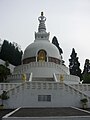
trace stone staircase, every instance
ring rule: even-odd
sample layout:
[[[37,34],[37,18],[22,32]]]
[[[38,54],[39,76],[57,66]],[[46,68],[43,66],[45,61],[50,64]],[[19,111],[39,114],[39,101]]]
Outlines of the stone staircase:
[[[88,100],[88,107],[90,107],[90,96],[82,91],[78,89],[74,86],[69,84],[67,84],[62,81],[57,81],[57,79],[54,73],[53,78],[36,78],[30,77],[30,81],[24,81],[21,83],[14,84],[16,83],[14,83],[13,87],[11,87],[10,89],[10,83],[6,84],[6,86],[9,86],[9,87],[6,87],[5,86],[5,83],[4,86],[2,89],[3,91],[6,88],[9,88],[9,89],[6,90],[9,97],[9,98],[5,103],[6,108],[10,108],[25,107],[56,107],[71,107],[69,106],[81,107],[80,104],[80,100],[84,98],[87,98]],[[38,102],[38,95],[50,95],[52,99],[51,102],[47,103],[49,102]],[[84,86],[83,84],[82,87]]]
[[[45,82],[49,81],[52,81],[53,83],[54,79],[52,78],[37,78],[33,77],[32,80],[33,81],[47,81]]]
[[[54,94],[54,95],[57,94],[59,92],[61,93],[58,95],[58,97],[61,96],[62,98],[60,98],[62,103],[59,103],[60,106],[59,107],[62,107],[63,105],[66,105],[64,107],[67,105],[68,106],[71,105],[71,106],[75,106],[75,104],[77,104],[77,101],[80,102],[81,99],[86,98],[88,99],[88,107],[90,107],[90,97],[87,94],[84,93],[79,90],[77,90],[77,89],[70,85],[68,85],[64,83],[60,83],[60,82],[41,82],[41,81],[40,82],[33,81],[33,82],[25,82],[19,85],[14,87],[14,88],[12,88],[7,91],[9,97],[9,99],[7,100],[6,105],[7,107],[10,107],[10,108],[17,108],[17,107],[20,107],[22,105],[22,107],[26,105],[26,106],[31,106],[31,107],[34,106],[34,102],[32,106],[30,103],[26,103],[25,98],[28,99],[27,101],[33,102],[32,101],[30,101],[32,99],[30,98],[31,96],[30,95],[32,94],[35,94],[36,92],[38,92],[38,94],[44,94],[44,91],[46,94],[50,93],[49,94]],[[53,103],[53,106],[55,104],[55,107],[57,107],[58,102],[57,104],[56,103]],[[67,100],[70,99],[71,96],[72,104],[70,104],[71,101]],[[76,107],[81,107],[79,105],[76,105]],[[62,102],[63,101],[66,99],[65,103]],[[67,97],[66,96],[68,96],[69,98],[67,99]],[[77,99],[77,101],[74,100]],[[25,101],[25,103],[23,101]],[[21,104],[22,102],[23,104]],[[36,107],[38,107],[37,105]],[[76,103],[73,102],[76,102]],[[31,91],[31,93],[30,92]],[[12,102],[10,103],[10,102]],[[18,104],[18,103],[20,103]],[[10,105],[10,104],[12,104]],[[20,104],[20,106],[19,105]],[[46,106],[48,106],[46,105]],[[37,94],[36,94],[37,95]],[[27,96],[28,95],[28,96]],[[30,97],[29,96],[30,96]],[[57,99],[57,98],[56,99]],[[58,99],[59,99],[59,98]],[[66,102],[67,102],[67,103]],[[73,104],[74,103],[74,104]],[[35,104],[36,105],[36,104]],[[50,106],[49,106],[50,107]]]

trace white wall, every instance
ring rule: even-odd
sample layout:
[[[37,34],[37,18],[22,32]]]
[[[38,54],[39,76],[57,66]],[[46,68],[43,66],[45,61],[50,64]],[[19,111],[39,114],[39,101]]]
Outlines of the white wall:
[[[72,87],[65,84],[58,83],[54,82],[53,83],[49,82],[45,83],[46,82],[25,82],[27,83],[23,83],[21,86],[17,87],[15,88],[17,89],[13,89],[7,93],[11,97],[6,101],[5,102],[5,106],[9,107],[9,108],[26,107],[67,107],[72,106],[81,107],[81,102],[79,101],[83,98],[86,98],[87,97],[90,102],[90,98],[89,98],[84,94],[79,91],[76,91],[78,90],[72,88]],[[51,102],[38,102],[38,95],[51,95]],[[88,101],[88,105],[90,108],[90,104]]]
[[[16,67],[14,70],[14,74],[18,74],[27,73],[30,73],[28,74],[33,73],[33,76],[36,77],[52,77],[53,75],[53,73],[60,74],[58,73],[64,74],[68,74],[68,70],[67,67],[63,66],[64,65],[59,65],[52,62],[31,62],[33,63],[21,65]]]

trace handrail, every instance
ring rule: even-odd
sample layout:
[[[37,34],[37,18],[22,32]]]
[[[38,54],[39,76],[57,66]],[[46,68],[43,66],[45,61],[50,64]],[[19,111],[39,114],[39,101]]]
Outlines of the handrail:
[[[30,75],[29,82],[33,81],[32,80],[32,72]]]
[[[56,76],[54,72],[53,77],[56,82],[58,82],[57,78],[56,77]]]
[[[90,84],[72,84],[70,85],[77,89],[83,91],[90,91]]]
[[[32,84],[35,83],[39,84],[39,83],[43,84],[41,83],[51,84],[49,83],[54,84],[56,84],[54,83],[59,84],[57,83],[62,84],[66,86],[67,86],[75,91],[76,91],[81,94],[84,95],[84,96],[89,98],[90,100],[90,96],[89,96],[83,92],[81,92],[81,91],[76,89],[70,85],[64,83],[56,82],[51,83],[53,82],[39,82],[33,81]],[[31,82],[28,81],[24,82],[15,87],[8,90],[7,92],[8,92],[15,89],[15,88],[19,88],[21,86],[26,85],[24,84],[29,83]]]
[[[84,94],[83,95],[88,97],[90,100],[90,96],[89,96],[83,92],[81,92],[81,91],[77,89],[72,86],[65,83],[64,84],[70,88],[71,88],[76,91],[80,93],[80,94]]]
[[[21,65],[17,66],[14,70],[17,74],[18,71],[18,73],[23,72],[24,69],[27,70],[31,67],[47,67],[52,68],[53,67],[57,69],[61,69],[66,75],[66,71],[63,70],[61,66],[63,66],[63,68],[66,66],[62,65],[56,64],[52,62],[32,62],[28,64],[23,64],[23,66]],[[21,70],[21,71],[20,72],[20,70]]]

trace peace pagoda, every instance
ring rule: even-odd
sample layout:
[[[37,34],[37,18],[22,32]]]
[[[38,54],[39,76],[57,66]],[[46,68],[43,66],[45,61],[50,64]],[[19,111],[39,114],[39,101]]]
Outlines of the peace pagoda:
[[[41,12],[41,16],[37,19],[39,20],[38,32],[35,32],[35,38],[34,42],[27,47],[26,48],[24,52],[24,54],[22,58],[22,65],[15,67],[14,71],[12,76],[8,77],[8,80],[11,82],[22,82],[22,79],[25,79],[27,81],[42,81],[49,82],[47,81],[54,82],[60,82],[60,78],[65,80],[62,82],[69,83],[76,83],[78,84],[80,82],[78,77],[74,76],[71,76],[70,77],[68,68],[64,65],[63,66],[62,57],[59,53],[59,51],[58,49],[54,44],[50,43],[49,38],[49,33],[46,32],[45,21],[46,21],[46,17],[44,17],[43,12]],[[56,76],[58,76],[58,79],[56,79]],[[68,78],[69,76],[69,80]]]
[[[35,34],[35,38],[34,42],[27,46],[22,57],[22,64],[18,66],[16,66],[12,74],[13,75],[8,76],[8,82],[6,83],[0,83],[0,93],[1,93],[6,90],[8,97],[9,95],[9,99],[5,100],[4,104],[6,108],[10,108],[29,107],[35,108],[36,107],[68,107],[72,106],[77,107],[81,107],[81,99],[87,98],[88,102],[88,107],[90,107],[90,86],[87,84],[80,84],[80,80],[79,77],[72,75],[69,74],[69,70],[63,63],[62,57],[59,53],[58,49],[54,44],[50,43],[49,37],[50,33],[47,32],[45,24],[46,18],[43,13],[44,12],[41,12],[41,16],[38,18],[39,22],[38,30]]]

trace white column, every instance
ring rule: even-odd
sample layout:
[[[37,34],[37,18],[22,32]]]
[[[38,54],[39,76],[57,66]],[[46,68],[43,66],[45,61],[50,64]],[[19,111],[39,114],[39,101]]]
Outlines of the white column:
[[[36,63],[37,61],[37,55],[36,57]]]

